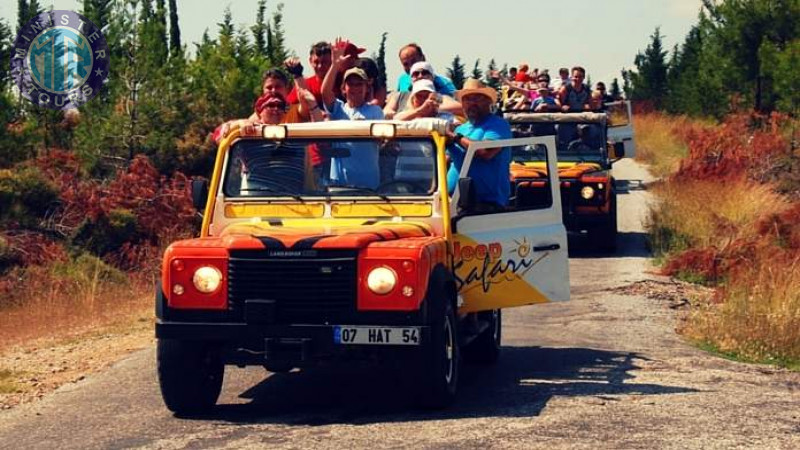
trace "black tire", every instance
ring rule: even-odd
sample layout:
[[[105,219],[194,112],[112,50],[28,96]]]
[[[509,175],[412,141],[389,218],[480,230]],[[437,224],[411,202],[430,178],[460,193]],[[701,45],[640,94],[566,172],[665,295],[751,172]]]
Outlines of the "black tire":
[[[618,230],[617,207],[616,193],[612,191],[611,196],[608,221],[600,228],[597,231],[592,238],[600,250],[606,253],[615,253],[617,250],[617,238]]]
[[[461,360],[458,323],[452,303],[447,299],[432,324],[430,345],[425,348],[423,357],[418,368],[420,384],[418,388],[419,392],[419,403],[424,407],[434,409],[444,408],[452,404],[456,396],[460,374]]]
[[[496,363],[499,357],[501,351],[502,333],[502,315],[501,310],[497,310],[487,311],[479,313],[479,320],[488,322],[489,326],[464,349],[464,360],[470,363],[482,365],[491,365]]]
[[[174,413],[184,415],[201,413],[210,409],[215,405],[221,391],[224,374],[224,365],[217,355],[208,344],[203,343],[166,339],[159,339],[157,345],[157,370],[163,400],[168,409]]]

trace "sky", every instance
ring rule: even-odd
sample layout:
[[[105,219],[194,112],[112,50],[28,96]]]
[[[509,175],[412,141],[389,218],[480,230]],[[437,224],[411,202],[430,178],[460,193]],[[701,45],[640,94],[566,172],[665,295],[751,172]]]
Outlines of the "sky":
[[[501,64],[517,65],[526,61],[531,67],[548,68],[554,75],[559,67],[584,66],[593,82],[602,81],[609,83],[615,77],[620,77],[620,69],[632,67],[635,54],[646,47],[655,28],[660,26],[666,48],[680,44],[697,18],[702,0],[501,0],[491,9],[492,2],[472,0],[284,0],[284,21],[287,47],[305,60],[311,44],[320,40],[332,40],[337,36],[344,36],[367,50],[366,54],[377,53],[381,34],[387,32],[387,70],[390,89],[394,87],[402,69],[397,56],[399,48],[410,41],[418,43],[438,73],[444,73],[457,53],[469,72],[478,58],[483,70],[492,57]],[[249,27],[255,20],[257,0],[177,0],[182,40],[191,50],[207,28],[214,37],[226,6],[230,6],[235,24]],[[0,17],[12,25],[16,23],[17,1],[0,0]],[[80,11],[83,3],[77,0],[39,0],[43,6]],[[270,15],[279,1],[268,0],[267,7]]]

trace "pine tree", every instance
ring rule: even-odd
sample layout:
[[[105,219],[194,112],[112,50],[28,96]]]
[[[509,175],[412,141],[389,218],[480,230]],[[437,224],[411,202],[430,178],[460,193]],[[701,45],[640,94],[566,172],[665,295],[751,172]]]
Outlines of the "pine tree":
[[[615,77],[612,81],[609,92],[609,94],[614,100],[618,100],[622,98],[622,94],[618,80],[619,79]]]
[[[478,80],[482,80],[483,76],[483,72],[480,68],[480,59],[477,59],[475,62],[470,76],[475,79]]]
[[[283,27],[283,4],[280,3],[273,14],[272,23],[270,30],[271,34],[270,59],[273,65],[278,66],[282,65],[284,60],[288,57],[288,52],[285,46],[285,33]]]
[[[167,14],[164,0],[156,0],[156,8],[154,14],[153,33],[152,52],[154,53],[155,61],[158,63],[159,67],[163,66],[167,61],[169,52],[168,47],[167,24]]]
[[[621,75],[623,79],[623,84],[622,88],[625,98],[629,100],[631,99],[631,93],[632,89],[631,84],[631,75],[632,71],[623,68],[621,71]]]
[[[508,77],[509,72],[508,64],[506,63],[505,62],[499,72],[501,76],[501,77],[506,78]]]
[[[387,78],[385,58],[386,58],[386,41],[388,33],[383,31],[381,38],[377,55],[375,59],[379,74],[379,80],[381,86],[387,86]]]
[[[27,16],[28,20],[29,20],[44,11],[44,10],[40,5],[38,1],[39,0],[31,0],[28,4],[28,12]]]
[[[112,12],[112,4],[113,0],[83,0],[83,9],[82,14],[97,27],[102,30],[104,34],[107,32],[111,14]]]
[[[461,89],[466,78],[465,71],[465,67],[461,60],[460,56],[456,55],[451,63],[451,66],[447,70],[447,74],[453,83],[456,89]]]
[[[226,6],[223,15],[223,22],[218,24],[220,37],[226,37],[232,39],[234,35],[234,26],[230,6]]]
[[[181,42],[181,36],[179,24],[176,0],[169,0],[169,40],[170,56],[173,57],[183,54]]]
[[[254,41],[254,48],[257,54],[266,57],[268,56],[267,41],[266,34],[268,30],[268,25],[266,22],[266,0],[259,0],[257,8],[256,22],[250,29],[253,35]]]
[[[497,71],[497,67],[496,62],[494,58],[492,58],[489,63],[486,70],[484,83],[488,86],[496,89],[500,89],[500,83],[498,79],[494,78],[491,74]]]
[[[17,30],[16,28],[17,33],[26,25],[29,19],[29,11],[28,2],[25,0],[18,0],[17,19]]]
[[[663,43],[660,28],[657,27],[644,53],[640,52],[636,55],[635,62],[638,71],[629,73],[631,86],[630,99],[650,100],[656,108],[661,108],[662,104],[668,93],[668,83],[667,76],[668,68],[666,60],[667,51],[663,50]]]

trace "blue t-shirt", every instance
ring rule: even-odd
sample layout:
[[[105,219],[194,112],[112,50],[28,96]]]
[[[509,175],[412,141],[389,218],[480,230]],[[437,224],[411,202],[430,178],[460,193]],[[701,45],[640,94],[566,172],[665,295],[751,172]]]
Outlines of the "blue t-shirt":
[[[511,152],[510,148],[504,146],[503,149],[492,158],[488,160],[474,156],[468,174],[472,181],[478,202],[485,203],[494,203],[504,206],[508,205],[510,194],[510,174]],[[472,141],[499,140],[512,138],[512,133],[508,122],[501,117],[491,114],[479,124],[465,123],[456,128],[455,132],[461,134]],[[455,188],[467,151],[458,145],[452,145],[447,149],[451,157],[452,164],[448,172],[448,188],[452,192]]]
[[[556,103],[554,98],[550,97],[539,97],[533,101],[531,108],[532,110],[536,110],[537,107],[542,104],[546,104],[550,106],[556,106]]]
[[[352,185],[374,189],[380,184],[379,159],[378,149],[374,142],[349,142],[337,148],[345,147],[350,150],[350,157],[332,158],[330,178],[334,185]],[[331,120],[381,120],[385,117],[382,110],[378,105],[365,104],[356,108],[351,107],[337,98],[330,109],[329,114]]]
[[[456,88],[450,79],[439,75],[434,75],[434,86],[437,93],[445,95],[452,96],[455,94]],[[400,92],[407,91],[411,92],[413,83],[410,74],[406,73],[402,73],[398,80],[398,86],[397,90]]]

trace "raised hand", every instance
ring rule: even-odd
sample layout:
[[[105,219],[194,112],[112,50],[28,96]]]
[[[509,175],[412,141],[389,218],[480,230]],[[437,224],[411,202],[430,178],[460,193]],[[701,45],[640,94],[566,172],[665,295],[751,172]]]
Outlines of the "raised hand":
[[[299,58],[295,57],[289,57],[284,62],[284,66],[289,73],[296,77],[302,77],[303,71],[303,67],[301,62]]]
[[[297,97],[299,101],[303,106],[309,110],[311,110],[318,106],[316,100],[314,96],[308,89],[304,89],[300,88],[301,89],[297,89]]]
[[[341,37],[337,37],[332,46],[332,50],[331,52],[333,65],[340,66],[344,65],[352,59],[352,55],[345,55],[345,51],[349,43],[349,41]]]

